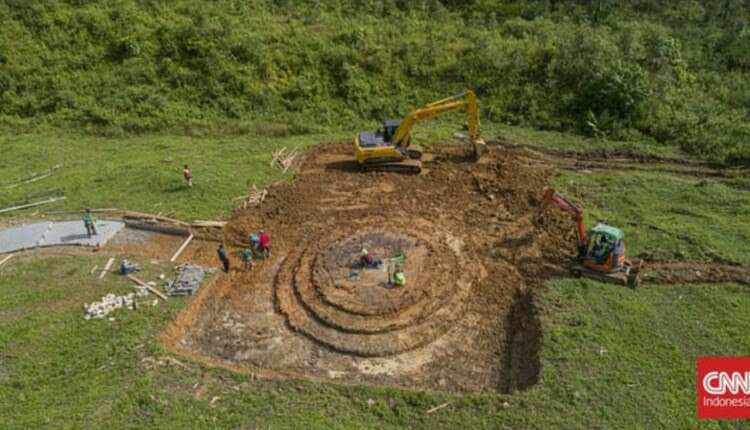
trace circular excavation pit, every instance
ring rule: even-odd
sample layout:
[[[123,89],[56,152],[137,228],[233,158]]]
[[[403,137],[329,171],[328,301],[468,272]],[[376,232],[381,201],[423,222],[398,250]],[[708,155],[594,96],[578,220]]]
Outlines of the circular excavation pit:
[[[235,259],[248,233],[262,227],[271,234],[272,258],[258,261],[253,271],[236,270],[200,293],[165,333],[166,342],[179,351],[208,362],[269,377],[287,377],[396,386],[447,392],[507,392],[534,384],[539,368],[537,353],[540,333],[532,292],[550,275],[547,257],[560,259],[571,250],[550,239],[570,229],[567,217],[550,214],[544,227],[534,227],[530,220],[547,180],[546,172],[519,164],[511,151],[495,145],[481,163],[467,162],[466,146],[432,147],[424,174],[360,173],[352,159],[350,144],[326,144],[309,149],[292,182],[271,187],[262,205],[237,211],[226,227],[227,242],[236,244]],[[357,260],[363,247],[384,263],[379,269],[360,268]],[[407,281],[403,287],[388,286],[389,272],[396,264],[402,265]],[[391,259],[402,253],[403,261]]]
[[[277,279],[277,298],[281,311],[286,315],[291,326],[336,351],[370,357],[398,354],[425,345],[444,333],[460,315],[461,305],[471,286],[471,275],[460,270],[466,263],[459,247],[451,249],[447,239],[413,229],[408,236],[402,233],[375,232],[346,237],[327,244],[313,245],[291,254],[282,266]],[[357,257],[361,248],[366,248],[383,262],[378,268],[360,268]],[[402,265],[407,281],[405,286],[389,286],[389,271],[393,271],[396,265]]]

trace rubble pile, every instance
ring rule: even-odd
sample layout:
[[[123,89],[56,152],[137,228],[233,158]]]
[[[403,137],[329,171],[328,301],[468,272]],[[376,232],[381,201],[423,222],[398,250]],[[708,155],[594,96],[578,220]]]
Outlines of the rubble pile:
[[[212,273],[216,270],[215,268],[207,269],[197,265],[186,263],[175,266],[177,279],[175,281],[169,280],[165,280],[165,290],[169,296],[184,296],[193,295],[200,287],[206,273]]]
[[[84,308],[86,311],[84,318],[86,320],[103,318],[111,312],[120,308],[125,307],[131,310],[135,309],[137,305],[136,301],[138,297],[146,296],[149,292],[144,288],[138,288],[138,292],[133,292],[120,296],[110,293],[102,297],[101,300],[88,304],[84,304]]]

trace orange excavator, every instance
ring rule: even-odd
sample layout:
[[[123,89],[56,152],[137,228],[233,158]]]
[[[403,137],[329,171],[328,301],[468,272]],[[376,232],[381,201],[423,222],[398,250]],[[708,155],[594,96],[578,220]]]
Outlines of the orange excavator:
[[[642,260],[632,261],[627,258],[623,241],[624,235],[623,231],[615,227],[600,223],[593,228],[587,231],[583,221],[583,212],[581,208],[566,197],[552,188],[546,188],[544,198],[534,217],[534,222],[538,223],[545,210],[553,203],[572,215],[576,223],[576,242],[578,254],[570,270],[576,276],[584,276],[602,281],[635,287],[640,285],[641,279],[640,272],[642,265]]]

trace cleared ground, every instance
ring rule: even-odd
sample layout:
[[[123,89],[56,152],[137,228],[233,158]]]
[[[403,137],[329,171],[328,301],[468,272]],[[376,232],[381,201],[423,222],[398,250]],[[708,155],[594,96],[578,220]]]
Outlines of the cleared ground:
[[[426,159],[427,172],[417,176],[358,172],[347,144],[327,144],[311,149],[293,182],[274,186],[262,207],[236,212],[228,226],[228,239],[240,245],[249,233],[263,227],[273,235],[273,256],[252,272],[234,272],[203,293],[166,332],[166,341],[181,352],[217,364],[269,377],[292,377],[385,385],[450,392],[508,392],[535,384],[539,376],[540,325],[535,299],[547,279],[566,275],[565,260],[574,250],[569,235],[573,225],[567,214],[551,211],[541,226],[534,226],[530,220],[556,167],[542,168],[542,160],[524,149],[492,144],[490,154],[479,163],[470,163],[466,146],[432,148]],[[748,271],[742,267],[714,262],[669,262],[650,258],[645,278],[649,283],[724,281],[748,282]],[[382,259],[403,252],[408,283],[404,288],[387,288],[388,271],[357,268],[358,250],[365,246]]]

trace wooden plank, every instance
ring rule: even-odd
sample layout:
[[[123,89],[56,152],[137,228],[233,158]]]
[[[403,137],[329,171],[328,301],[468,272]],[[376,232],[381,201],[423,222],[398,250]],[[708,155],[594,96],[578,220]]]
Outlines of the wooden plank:
[[[56,211],[50,211],[44,212],[47,214],[76,214],[81,213],[81,214],[85,211],[83,210],[60,210]],[[117,212],[120,210],[116,208],[98,208],[97,209],[93,209],[89,210],[93,213],[104,212]]]
[[[190,235],[182,244],[177,250],[172,257],[171,256],[170,262],[174,262],[177,258],[192,240],[195,236],[191,233]]]
[[[137,219],[154,219],[160,221],[172,223],[185,227],[189,226],[189,223],[182,221],[174,219],[155,215],[146,213],[131,211],[123,211],[124,216]]]
[[[64,200],[68,197],[62,196],[63,197],[58,197],[38,202],[31,203],[18,206],[10,207],[8,208],[0,209],[0,213],[2,213],[32,207],[38,206]]]
[[[31,199],[46,196],[52,194],[58,194],[58,195],[62,194],[62,189],[60,188],[53,188],[51,189],[43,190],[30,193],[24,196],[25,202],[26,202]]]
[[[167,234],[181,236],[189,236],[190,233],[188,229],[177,227],[160,225],[150,224],[142,222],[131,221],[125,220],[126,226],[133,228],[157,232]]]
[[[138,278],[128,273],[127,277],[135,282],[141,286],[145,287],[147,289],[151,292],[164,300],[168,300],[168,297],[159,291],[149,285]]]
[[[56,170],[62,167],[62,163],[54,166],[46,171],[36,174],[36,173],[25,179],[20,180],[17,184],[13,184],[5,188],[9,189],[17,187],[23,184],[34,182],[45,178],[49,176]]]
[[[197,220],[190,224],[191,227],[225,227],[226,223],[225,221],[211,221]]]
[[[10,259],[10,258],[14,256],[16,254],[10,254],[4,258],[0,261],[0,266]]]
[[[447,406],[451,404],[453,402],[447,402],[432,408],[427,411],[427,414],[430,414]]]
[[[99,279],[103,278],[104,276],[111,267],[115,259],[114,257],[111,257],[106,264],[99,277]]]
[[[98,267],[98,265],[96,265],[91,269],[90,274],[90,275],[94,273]]]

